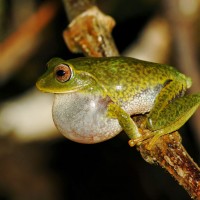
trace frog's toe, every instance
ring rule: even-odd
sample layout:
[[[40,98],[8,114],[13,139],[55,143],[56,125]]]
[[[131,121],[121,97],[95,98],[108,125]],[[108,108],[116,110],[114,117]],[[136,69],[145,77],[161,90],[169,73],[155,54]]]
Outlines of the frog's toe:
[[[143,130],[143,135],[142,136],[137,138],[133,138],[128,141],[128,143],[130,147],[134,147],[136,144],[137,146],[141,145],[142,142],[152,137],[153,137],[153,133],[147,130]]]
[[[153,137],[147,145],[146,148],[147,150],[151,150],[153,146],[157,143],[158,139],[162,136],[166,134],[162,133],[157,133],[157,134],[153,136]]]
[[[128,142],[128,143],[130,147],[134,147],[137,143],[138,142],[134,139],[130,139]]]

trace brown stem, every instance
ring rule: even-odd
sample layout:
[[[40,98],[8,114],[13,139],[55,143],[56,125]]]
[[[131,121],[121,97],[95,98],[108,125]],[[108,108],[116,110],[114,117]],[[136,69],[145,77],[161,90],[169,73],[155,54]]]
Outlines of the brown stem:
[[[80,14],[85,11],[89,8],[95,5],[95,0],[63,0],[63,3],[69,20],[71,21]]]
[[[69,15],[72,17],[70,18],[71,22],[66,29],[63,34],[64,39],[68,47],[71,51],[75,53],[80,52],[84,53],[86,56],[101,57],[115,56],[119,55],[116,47],[111,35],[111,32],[116,22],[111,17],[104,14],[94,5],[93,1],[83,1],[78,0],[74,1],[77,3],[72,3],[73,1],[69,0],[70,1],[65,0],[65,5],[70,12]],[[77,5],[81,5],[81,9],[76,9]],[[78,12],[80,14],[77,16]]]
[[[147,150],[146,146],[148,145],[149,140],[148,140],[144,142],[139,146],[137,148],[140,152],[145,161],[146,161],[152,164],[158,164],[163,168],[167,170],[178,182],[180,185],[184,187],[191,197],[192,198],[196,199],[200,199],[200,170],[196,163],[193,160],[189,155],[181,143],[181,138],[179,133],[178,132],[174,132],[174,133],[162,136],[151,149],[152,150]]]

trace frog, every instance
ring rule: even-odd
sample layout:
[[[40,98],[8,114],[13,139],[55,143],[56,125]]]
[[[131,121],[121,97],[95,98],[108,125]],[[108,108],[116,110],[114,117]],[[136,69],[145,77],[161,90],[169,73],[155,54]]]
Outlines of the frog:
[[[135,58],[120,56],[115,57],[83,57],[66,60],[59,58],[52,58],[47,64],[47,71],[36,81],[36,86],[40,91],[54,94],[54,100],[52,110],[52,115],[56,128],[67,138],[78,143],[91,144],[98,143],[112,138],[117,135],[123,130],[129,138],[129,146],[139,145],[146,139],[151,139],[149,149],[155,144],[158,138],[166,134],[172,133],[182,127],[198,108],[200,104],[200,93],[187,95],[186,90],[191,87],[192,83],[191,79],[173,67],[169,65],[140,60]],[[146,135],[133,119],[133,117],[138,115],[144,115],[145,119],[142,126],[144,130],[148,130]]]

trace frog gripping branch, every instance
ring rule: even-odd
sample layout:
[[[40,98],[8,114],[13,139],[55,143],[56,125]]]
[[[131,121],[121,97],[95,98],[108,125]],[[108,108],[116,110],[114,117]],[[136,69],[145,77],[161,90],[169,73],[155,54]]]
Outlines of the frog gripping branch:
[[[54,58],[49,61],[47,72],[40,78],[36,84],[38,89],[44,92],[56,93],[53,106],[53,118],[56,126],[63,135],[71,140],[82,143],[95,143],[104,141],[113,137],[124,130],[130,138],[129,145],[137,147],[145,161],[152,163],[157,163],[164,168],[184,187],[191,197],[196,199],[200,197],[200,172],[199,168],[186,151],[182,145],[180,136],[177,130],[187,121],[200,105],[200,94],[189,95],[185,95],[186,90],[191,86],[191,79],[180,73],[171,66],[143,61],[132,58],[124,57],[119,56],[113,40],[111,34],[112,29],[115,23],[113,19],[100,11],[94,4],[93,0],[81,0],[73,1],[63,0],[68,15],[71,22],[63,34],[66,43],[71,51],[76,53],[81,52],[90,57],[72,59],[66,61],[59,58]]]

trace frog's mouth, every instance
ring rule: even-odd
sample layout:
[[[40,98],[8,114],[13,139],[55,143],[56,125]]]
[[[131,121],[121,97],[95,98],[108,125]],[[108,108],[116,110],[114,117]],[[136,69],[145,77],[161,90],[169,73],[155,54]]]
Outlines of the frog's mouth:
[[[65,93],[71,93],[83,90],[88,86],[88,84],[80,85],[75,86],[72,88],[64,90],[62,87],[54,87],[50,85],[52,84],[48,83],[47,85],[47,81],[43,79],[39,79],[36,83],[36,85],[37,89],[43,92],[48,93],[62,94]]]
[[[87,84],[79,86],[78,86],[68,89],[70,90],[65,90],[63,91],[62,89],[62,91],[58,89],[55,89],[55,90],[51,92],[50,89],[48,92],[46,89],[46,93],[47,92],[58,94],[71,93],[79,91],[80,92],[84,90],[85,87],[86,89],[87,85]]]

